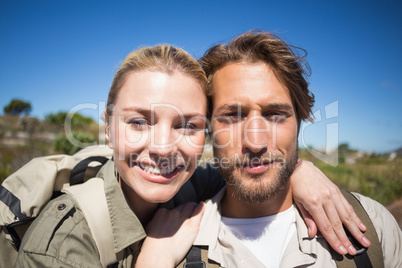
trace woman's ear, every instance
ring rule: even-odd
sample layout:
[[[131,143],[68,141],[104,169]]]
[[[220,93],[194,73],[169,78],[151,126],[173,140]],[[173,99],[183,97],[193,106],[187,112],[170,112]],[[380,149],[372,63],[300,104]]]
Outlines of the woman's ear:
[[[107,113],[106,109],[104,109],[105,128],[105,138],[107,142],[109,147],[112,149],[113,149],[113,145],[111,135],[110,129],[110,125],[109,121],[110,119]]]

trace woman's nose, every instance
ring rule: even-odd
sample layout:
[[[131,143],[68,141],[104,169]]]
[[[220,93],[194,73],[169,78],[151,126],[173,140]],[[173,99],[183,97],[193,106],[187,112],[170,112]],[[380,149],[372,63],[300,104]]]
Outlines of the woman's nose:
[[[148,147],[150,154],[155,154],[161,157],[167,157],[165,156],[175,155],[177,152],[177,144],[179,140],[173,129],[168,125],[163,124],[159,125],[157,124],[152,127],[150,141]]]

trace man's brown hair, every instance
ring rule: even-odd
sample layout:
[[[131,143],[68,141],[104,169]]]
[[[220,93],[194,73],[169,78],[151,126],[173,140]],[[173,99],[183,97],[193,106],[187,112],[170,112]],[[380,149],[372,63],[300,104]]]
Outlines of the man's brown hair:
[[[213,107],[211,102],[213,93],[213,76],[218,70],[231,63],[237,63],[241,62],[248,63],[253,63],[264,62],[272,68],[277,78],[289,91],[295,111],[299,128],[302,120],[312,120],[312,108],[314,104],[314,97],[313,93],[309,91],[306,78],[309,74],[309,67],[305,59],[306,52],[303,56],[297,56],[294,50],[303,50],[289,45],[279,38],[270,32],[253,30],[245,33],[233,39],[230,43],[216,45],[210,48],[199,61],[208,78],[208,86],[207,86],[210,114],[211,116]]]

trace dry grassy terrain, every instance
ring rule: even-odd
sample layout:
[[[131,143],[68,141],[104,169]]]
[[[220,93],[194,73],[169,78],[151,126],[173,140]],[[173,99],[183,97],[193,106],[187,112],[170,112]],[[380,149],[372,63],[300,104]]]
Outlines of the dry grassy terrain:
[[[402,224],[402,157],[397,157],[391,160],[387,154],[382,155],[376,154],[360,154],[343,146],[339,153],[339,162],[337,166],[331,166],[317,159],[306,150],[300,149],[298,157],[312,162],[319,168],[336,184],[341,188],[350,191],[357,192],[370,197],[386,206],[394,214],[398,221]],[[64,131],[64,125],[55,124],[45,120],[40,120],[30,117],[6,116],[0,116],[0,183],[9,175],[34,157],[59,153],[73,153],[79,149],[71,146],[65,138]],[[98,142],[99,132],[103,132],[95,122],[89,120],[87,124],[76,124],[73,128],[78,138],[88,142]],[[204,152],[203,159],[212,159],[213,155],[209,141],[207,139],[207,148]]]

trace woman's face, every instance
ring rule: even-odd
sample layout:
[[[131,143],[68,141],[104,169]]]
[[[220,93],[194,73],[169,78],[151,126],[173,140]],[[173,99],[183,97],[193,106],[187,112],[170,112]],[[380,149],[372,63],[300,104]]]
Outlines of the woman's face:
[[[118,171],[123,181],[123,189],[128,187],[135,191],[131,194],[137,195],[144,200],[151,203],[165,202],[172,198],[194,172],[203,149],[205,134],[206,116],[206,98],[202,87],[198,81],[185,74],[178,72],[171,74],[152,71],[140,71],[129,74],[117,97],[112,114],[109,118],[106,136],[109,142],[109,146],[114,149],[114,160]]]

